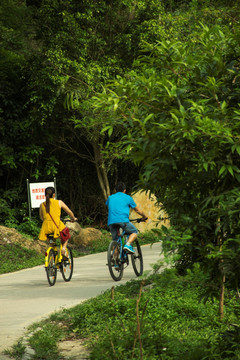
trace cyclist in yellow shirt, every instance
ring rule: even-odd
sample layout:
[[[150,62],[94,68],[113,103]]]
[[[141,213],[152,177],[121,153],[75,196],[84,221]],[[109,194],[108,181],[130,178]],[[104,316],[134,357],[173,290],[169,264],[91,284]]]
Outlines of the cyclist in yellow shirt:
[[[59,200],[55,200],[55,191],[54,187],[46,187],[45,192],[46,202],[41,203],[40,207],[39,212],[40,217],[43,222],[40,231],[39,235],[39,239],[45,241],[47,240],[47,235],[53,233],[55,239],[60,238],[60,233],[65,227],[64,223],[60,220],[61,212],[61,208],[71,217],[72,221],[76,221],[77,219],[69,208],[63,201]],[[62,245],[62,255],[65,257],[66,248],[68,241],[67,239]]]

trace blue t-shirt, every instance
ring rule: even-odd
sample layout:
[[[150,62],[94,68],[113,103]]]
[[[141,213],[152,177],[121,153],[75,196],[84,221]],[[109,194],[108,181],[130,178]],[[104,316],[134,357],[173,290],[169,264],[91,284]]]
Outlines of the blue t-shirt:
[[[106,204],[108,207],[108,225],[115,223],[124,222],[129,222],[129,218],[130,208],[134,208],[136,207],[136,203],[134,201],[132,197],[122,192],[118,192],[108,197]]]

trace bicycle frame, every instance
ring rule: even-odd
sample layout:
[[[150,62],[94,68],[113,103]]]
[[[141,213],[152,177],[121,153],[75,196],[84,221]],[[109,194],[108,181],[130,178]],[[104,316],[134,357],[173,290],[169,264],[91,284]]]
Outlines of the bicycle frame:
[[[71,248],[67,245],[67,259],[65,259],[62,255],[62,246],[61,242],[58,250],[58,246],[56,243],[56,238],[55,240],[51,234],[49,237],[48,235],[49,241],[49,246],[45,253],[45,268],[49,285],[52,286],[56,283],[57,273],[58,269],[61,272],[63,279],[67,282],[71,280],[73,272],[73,256]]]
[[[51,237],[49,237],[49,246],[45,253],[45,267],[48,267],[49,265],[48,261],[49,257],[49,253],[52,248],[56,255],[55,258],[55,265],[56,265],[62,261],[62,244],[60,243],[59,251],[58,252],[58,247],[55,240]]]
[[[128,263],[128,255],[123,249],[124,246],[128,239],[129,235],[125,233],[125,232],[120,226],[118,229],[118,237],[117,241],[120,245],[120,259],[122,263]]]
[[[134,272],[137,276],[141,276],[143,272],[143,260],[141,248],[139,243],[137,239],[135,241],[135,252],[131,254],[124,250],[125,243],[127,242],[129,236],[124,230],[124,229],[119,226],[117,228],[117,239],[111,241],[108,248],[107,257],[107,264],[111,277],[116,281],[120,281],[123,275],[124,268],[126,268],[129,264],[129,256],[131,260]],[[144,220],[140,219],[134,219],[130,221],[135,221],[140,222]],[[123,265],[126,264],[126,266]]]

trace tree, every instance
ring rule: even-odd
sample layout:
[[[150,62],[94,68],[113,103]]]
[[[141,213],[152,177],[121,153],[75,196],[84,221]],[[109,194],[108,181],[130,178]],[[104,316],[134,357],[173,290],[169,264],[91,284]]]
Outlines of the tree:
[[[139,183],[140,186],[155,193],[164,207],[176,231],[182,235],[182,241],[175,235],[168,244],[170,251],[177,248],[179,254],[178,267],[184,269],[199,261],[206,272],[211,287],[217,281],[220,287],[220,312],[223,317],[223,297],[225,283],[238,289],[239,269],[238,263],[240,258],[238,229],[239,225],[240,140],[239,135],[240,126],[239,91],[239,58],[240,52],[239,33],[240,29],[237,23],[233,29],[224,25],[209,27],[200,23],[195,32],[185,43],[174,41],[163,41],[153,45],[146,45],[145,50],[147,55],[135,63],[136,69],[123,77],[119,77],[109,90],[96,98],[95,105],[97,109],[102,108],[115,114],[109,117],[108,130],[120,125],[128,130],[118,143],[118,152],[142,166]]]
[[[37,36],[43,42],[42,46],[41,63],[45,65],[39,72],[32,72],[32,86],[38,85],[38,95],[34,97],[32,103],[34,103],[32,116],[36,119],[40,117],[45,127],[49,118],[56,107],[60,107],[58,99],[62,100],[62,96],[66,96],[65,107],[69,110],[68,117],[70,125],[75,124],[76,131],[86,151],[80,152],[67,143],[68,138],[60,137],[59,142],[61,149],[74,153],[81,159],[86,159],[95,165],[96,172],[103,196],[106,200],[110,193],[108,174],[110,167],[114,162],[114,157],[107,162],[102,153],[106,145],[105,136],[101,134],[104,114],[93,113],[89,99],[96,91],[101,89],[102,84],[108,79],[114,78],[118,74],[123,74],[126,69],[131,67],[133,59],[137,56],[143,33],[145,37],[150,36],[155,32],[150,27],[150,22],[163,12],[162,5],[151,0],[138,2],[132,1],[98,1],[97,6],[90,1],[77,2],[73,0],[69,0],[62,3],[45,0],[35,8],[35,18],[38,25]],[[92,128],[91,118],[97,118]],[[141,24],[145,24],[141,34],[140,30]],[[148,25],[148,33],[144,31]],[[42,77],[46,81],[41,84]],[[45,93],[49,86],[49,92]]]
[[[19,222],[22,218],[19,210],[26,199],[25,179],[44,181],[54,176],[58,178],[58,192],[74,208],[79,210],[78,217],[83,220],[97,208],[100,214],[104,214],[104,200],[118,177],[123,174],[133,184],[138,175],[138,166],[132,172],[132,166],[120,159],[117,144],[128,127],[120,121],[114,128],[108,126],[112,115],[104,110],[95,110],[92,104],[92,98],[107,81],[130,71],[134,61],[141,53],[143,43],[167,40],[185,41],[186,37],[191,37],[202,5],[211,4],[207,1],[200,2],[140,0],[100,0],[96,2],[85,0],[80,2],[75,0],[58,1],[41,0],[31,1],[3,0],[0,6],[1,26],[1,87],[0,91],[1,103],[1,129],[2,141],[0,150],[1,172],[1,195],[8,204],[8,211],[19,212]],[[222,8],[216,9],[209,6],[201,10],[200,17],[211,23],[222,20],[228,26],[233,26],[236,21],[236,13],[234,7],[226,12]],[[2,219],[9,219],[7,211]],[[218,0],[219,5],[226,2]]]

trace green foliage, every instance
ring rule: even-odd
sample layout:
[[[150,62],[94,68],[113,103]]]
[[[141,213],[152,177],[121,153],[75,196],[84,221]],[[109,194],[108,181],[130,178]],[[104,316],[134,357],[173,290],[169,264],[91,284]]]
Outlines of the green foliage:
[[[44,256],[36,251],[25,248],[15,242],[14,244],[8,244],[0,245],[1,251],[1,256],[2,258],[0,266],[0,274],[17,271],[23,269],[43,264],[44,260]]]
[[[59,353],[57,345],[58,340],[63,336],[63,332],[60,328],[55,326],[55,324],[49,323],[48,323],[44,325],[42,329],[35,331],[33,335],[30,337],[29,342],[30,346],[35,350],[35,354],[33,355],[33,359],[38,359],[45,360],[49,359],[53,360],[57,360],[61,357],[59,357]]]
[[[148,230],[150,231],[146,231],[142,233],[139,233],[138,235],[138,239],[140,243],[140,245],[148,244],[152,244],[152,243],[160,241],[162,239],[158,236],[160,235],[153,230]]]
[[[25,229],[29,225],[23,224],[27,216],[26,197],[26,179],[33,181],[46,181],[54,176],[58,179],[58,194],[74,211],[83,224],[85,218],[100,224],[106,216],[106,210],[101,192],[103,182],[98,183],[98,176],[108,186],[107,176],[111,176],[110,187],[120,178],[125,178],[133,185],[140,169],[140,179],[138,186],[154,192],[164,206],[178,237],[191,236],[191,241],[182,241],[178,246],[179,254],[182,259],[182,269],[196,261],[200,261],[206,268],[210,267],[216,275],[228,271],[230,284],[237,283],[238,275],[231,263],[237,264],[239,253],[231,250],[238,241],[239,173],[239,31],[239,8],[231,1],[183,1],[127,0],[114,2],[102,0],[97,2],[68,0],[64,2],[44,0],[40,2],[29,1],[3,0],[0,6],[0,40],[1,46],[0,67],[1,85],[0,132],[2,141],[0,147],[1,201],[0,205],[1,221],[9,226],[18,225]],[[109,80],[113,80],[104,90],[102,97],[97,94]],[[218,245],[225,242],[222,254],[218,254]],[[31,233],[35,233],[35,225],[31,224]],[[224,255],[224,266],[217,268],[222,261]]]
[[[15,227],[21,233],[30,235],[34,237],[35,238],[37,238],[40,231],[39,221],[33,220],[35,219],[29,219],[31,218],[28,217],[24,218],[22,223]]]
[[[111,240],[111,236],[110,236],[109,232],[107,232],[103,231],[102,236],[98,239],[95,241],[90,243],[87,249],[87,252],[90,253],[96,253],[100,252],[107,251],[109,244]]]
[[[141,292],[142,281],[132,281],[114,289],[114,292],[108,291],[73,308],[52,315],[50,321],[56,324],[63,323],[65,329],[84,340],[90,351],[90,359],[101,359],[103,352],[106,359],[139,359],[141,349],[145,359],[156,359],[201,360],[205,358],[210,360],[230,358],[236,359],[239,354],[239,326],[230,324],[237,324],[237,315],[233,314],[239,307],[232,293],[228,293],[226,302],[227,316],[224,321],[219,321],[216,310],[219,305],[214,302],[208,302],[207,306],[199,300],[202,285],[199,281],[199,269],[194,272],[190,272],[184,277],[177,276],[174,270],[167,270],[163,273],[147,279],[146,285]],[[139,303],[139,318],[136,314],[137,305],[137,299]],[[140,329],[141,347],[139,340],[139,333],[136,329]],[[136,325],[139,319],[140,328]]]
[[[8,244],[0,245],[1,255],[2,253],[2,259],[0,267],[0,274],[17,271],[19,270],[36,266],[43,264],[44,260],[43,254],[39,254],[37,251],[26,248],[17,243]],[[80,249],[73,249],[73,256],[76,257],[84,256],[84,255],[96,253],[107,251],[111,238],[109,231],[102,230],[102,236],[98,239],[90,244],[88,248]],[[25,236],[28,236],[31,241],[34,241],[34,239],[39,232],[39,228],[34,220],[25,219],[27,221],[19,225],[11,224],[13,229],[14,228]],[[151,232],[147,232],[145,233],[139,234],[140,244],[146,244],[153,243],[159,241],[159,237]],[[11,232],[11,227],[8,231]]]
[[[22,359],[25,352],[26,346],[22,344],[22,340],[20,340],[15,344],[14,344],[11,350],[8,350],[4,351],[4,353],[12,358],[17,359],[15,360],[20,360]]]
[[[90,243],[86,250],[83,251],[86,253],[97,253],[107,251],[109,246],[110,241],[112,240],[110,232],[105,230],[101,230],[102,234],[100,238],[95,241]],[[139,238],[140,245],[148,244],[152,244],[156,242],[160,241],[159,236],[160,235],[156,234],[152,231],[146,231],[148,232],[140,233],[138,236],[138,240]]]
[[[230,250],[230,239],[238,240],[239,216],[239,174],[240,170],[239,155],[239,88],[238,61],[240,53],[239,35],[240,31],[238,23],[234,25],[234,33],[223,18],[222,24],[211,26],[195,23],[187,43],[174,40],[164,40],[153,45],[145,44],[146,55],[135,62],[136,68],[124,77],[118,77],[101,96],[95,97],[96,109],[103,108],[112,114],[105,126],[107,131],[118,126],[126,129],[125,134],[118,143],[113,145],[124,158],[128,158],[141,166],[139,186],[155,193],[165,209],[176,232],[173,237],[180,255],[183,269],[195,262],[200,262],[220,284],[222,275],[226,274],[232,284],[240,275],[229,265],[238,261],[239,254]]]
[[[148,1],[146,6],[143,1],[139,6],[134,2],[117,2],[114,7],[109,2],[99,1],[97,7],[88,1],[79,3],[69,0],[64,3],[46,1],[21,3],[5,0],[1,3],[2,35],[3,52],[2,61],[2,72],[6,85],[0,96],[4,97],[0,130],[4,141],[0,150],[0,160],[3,166],[0,174],[3,189],[15,189],[18,194],[13,208],[20,208],[22,203],[26,201],[25,182],[27,178],[31,181],[46,181],[54,176],[58,179],[58,193],[74,211],[82,222],[89,216],[94,222],[96,217],[101,218],[105,216],[102,196],[99,200],[100,187],[94,174],[105,167],[106,171],[110,171],[111,162],[105,166],[101,159],[98,163],[94,158],[94,146],[100,150],[104,143],[98,142],[101,126],[94,129],[80,122],[85,116],[89,120],[93,110],[72,108],[78,98],[81,103],[97,90],[101,89],[102,83],[131,66],[133,60],[139,49],[141,23],[145,21],[144,14],[147,8],[149,13],[158,7],[154,1]],[[112,173],[118,171],[119,177],[125,171],[119,171],[125,165],[114,165]],[[77,119],[75,130],[73,118]],[[17,215],[17,220],[21,222],[21,217]],[[70,106],[64,108],[64,103]],[[8,217],[6,213],[3,222]],[[94,193],[94,198],[89,194]],[[21,17],[25,19],[22,23]]]
[[[111,127],[104,123],[112,117],[108,111],[94,111],[90,97],[100,90],[105,82],[131,69],[134,61],[141,53],[143,44],[159,41],[176,40],[186,43],[188,37],[194,40],[199,17],[208,24],[222,24],[233,28],[237,20],[237,12],[234,7],[224,8],[226,1],[218,1],[213,4],[209,1],[161,1],[149,0],[139,1],[127,0],[114,2],[102,0],[97,2],[68,0],[63,3],[56,1],[29,1],[3,0],[0,6],[0,38],[1,48],[0,65],[1,87],[0,132],[2,140],[0,147],[1,176],[1,188],[5,191],[14,190],[17,194],[14,202],[8,205],[19,214],[11,214],[10,220],[7,213],[0,219],[21,222],[22,218],[18,210],[26,200],[26,179],[33,181],[49,181],[56,175],[59,195],[74,211],[82,223],[86,217],[99,224],[105,217],[103,197],[99,195],[101,188],[96,175],[96,170],[105,172],[112,188],[118,178],[126,177],[131,188],[138,176],[139,166],[133,167],[121,160],[117,147],[108,147],[109,143],[116,144],[125,130],[125,126]],[[108,128],[109,139],[100,131]],[[100,159],[94,152],[97,148]],[[237,172],[229,167],[225,170]]]
[[[2,193],[2,197],[0,203],[0,214],[2,223],[7,227],[17,229],[21,233],[27,234],[36,237],[38,236],[40,229],[40,225],[41,227],[39,216],[35,214],[34,213],[30,220],[29,216],[29,209],[27,203],[22,203],[20,209],[14,205],[19,201],[19,196],[18,192],[14,189],[10,190]]]

